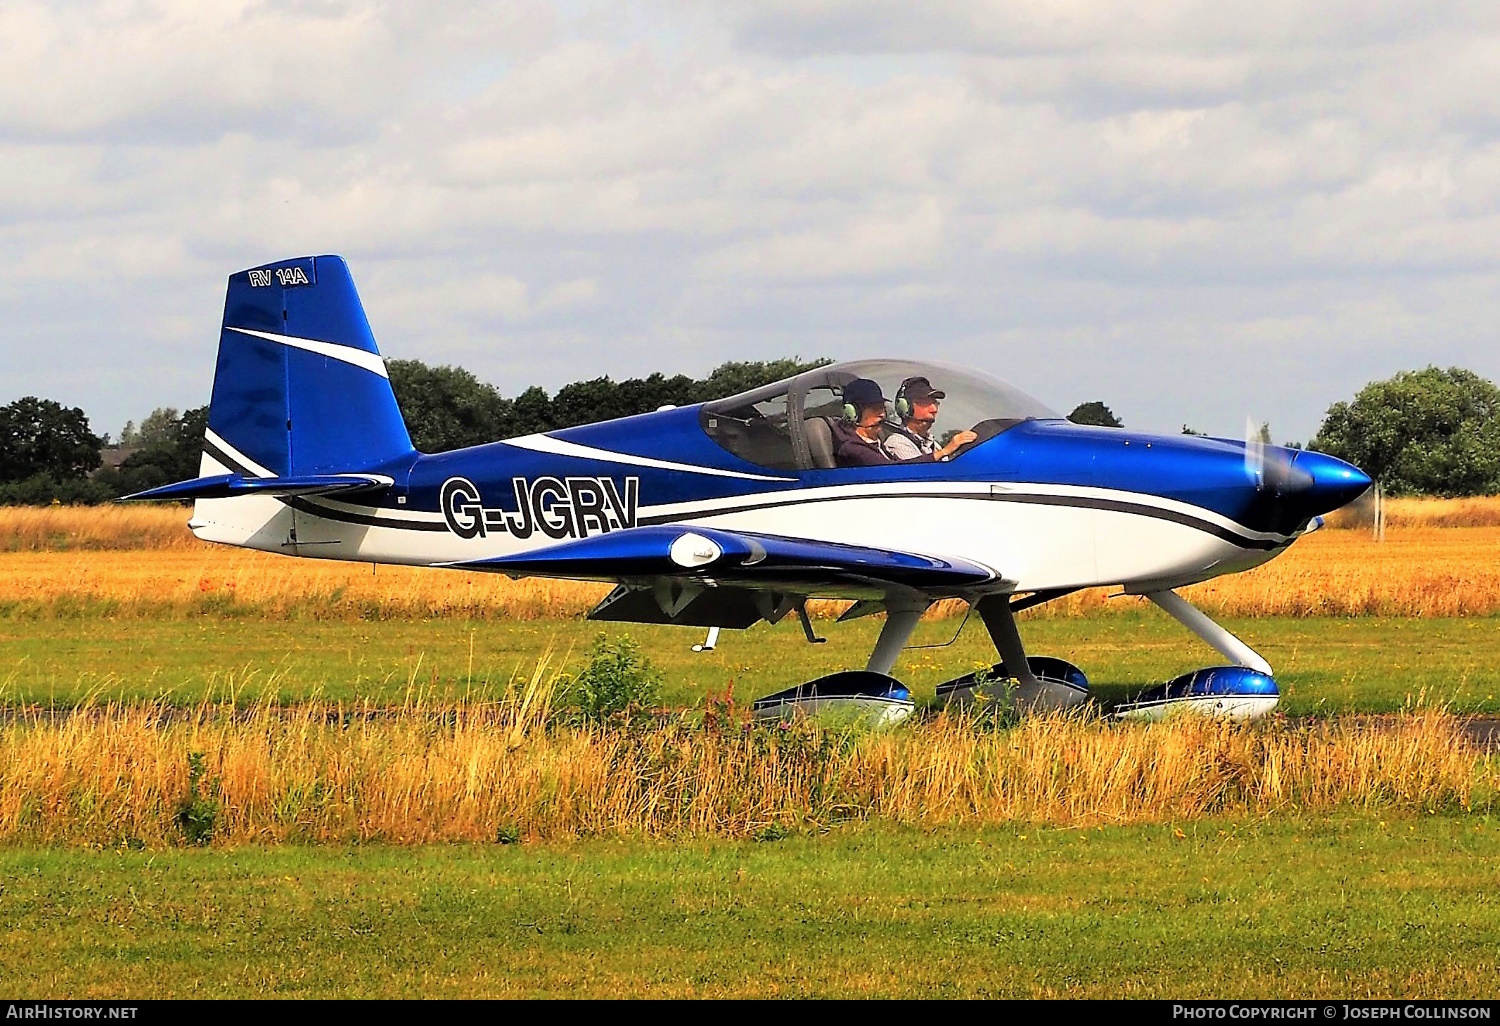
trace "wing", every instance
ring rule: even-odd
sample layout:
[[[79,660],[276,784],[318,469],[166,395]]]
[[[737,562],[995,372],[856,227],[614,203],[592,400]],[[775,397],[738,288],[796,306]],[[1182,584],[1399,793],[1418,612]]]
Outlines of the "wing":
[[[775,588],[795,585],[812,589],[854,586],[863,591],[873,586],[945,591],[965,588],[995,580],[997,575],[983,566],[960,559],[747,532],[678,525],[653,525],[612,532],[513,555],[447,564],[464,569],[507,573],[516,576],[543,576],[614,581],[637,579],[671,578],[755,587]]]
[[[447,564],[454,567],[520,576],[542,576],[622,582],[588,617],[595,620],[745,628],[763,619],[774,623],[813,596],[861,598],[875,605],[895,593],[945,596],[995,580],[998,576],[983,566],[963,560],[764,534],[678,525],[654,525],[618,531],[509,556]]]

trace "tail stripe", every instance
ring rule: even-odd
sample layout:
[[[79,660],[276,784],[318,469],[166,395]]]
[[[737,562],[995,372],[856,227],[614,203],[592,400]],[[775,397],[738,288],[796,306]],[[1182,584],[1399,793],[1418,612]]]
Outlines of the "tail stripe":
[[[388,379],[388,373],[383,359],[379,354],[367,352],[344,345],[311,339],[289,336],[232,326],[226,326],[225,330],[237,332],[344,362],[371,372]]]
[[[262,478],[274,478],[276,474],[252,460],[210,429],[205,429],[205,451],[228,470]]]

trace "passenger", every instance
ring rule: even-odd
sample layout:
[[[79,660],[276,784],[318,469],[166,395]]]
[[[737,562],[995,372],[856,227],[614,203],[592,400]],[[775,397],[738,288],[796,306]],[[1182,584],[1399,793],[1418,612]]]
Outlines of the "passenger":
[[[947,461],[961,448],[977,440],[977,434],[971,430],[958,431],[941,447],[930,435],[937,416],[939,401],[947,397],[943,391],[935,389],[925,376],[914,376],[904,380],[897,390],[894,403],[895,412],[902,422],[884,439],[883,448],[893,462],[907,462],[925,459]]]
[[[834,457],[837,467],[852,467],[890,465],[894,462],[882,447],[882,429],[886,425],[887,403],[877,382],[867,379],[854,379],[843,386],[842,395],[844,402],[842,419],[833,423],[833,439]]]

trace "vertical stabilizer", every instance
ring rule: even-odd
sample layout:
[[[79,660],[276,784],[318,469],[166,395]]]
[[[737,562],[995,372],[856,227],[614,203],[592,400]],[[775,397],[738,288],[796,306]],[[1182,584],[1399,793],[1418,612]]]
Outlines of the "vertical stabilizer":
[[[207,453],[229,469],[276,476],[370,471],[410,457],[413,450],[382,360],[345,261],[336,255],[290,259],[236,273],[229,278],[208,426]]]

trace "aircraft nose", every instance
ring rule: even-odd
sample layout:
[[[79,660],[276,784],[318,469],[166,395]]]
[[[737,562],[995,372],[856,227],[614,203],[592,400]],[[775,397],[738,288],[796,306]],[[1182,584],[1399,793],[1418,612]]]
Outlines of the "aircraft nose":
[[[1371,485],[1371,478],[1355,466],[1331,456],[1313,451],[1303,450],[1296,453],[1291,464],[1299,479],[1305,483],[1290,496],[1297,504],[1302,515],[1309,518],[1333,511],[1354,500]]]

